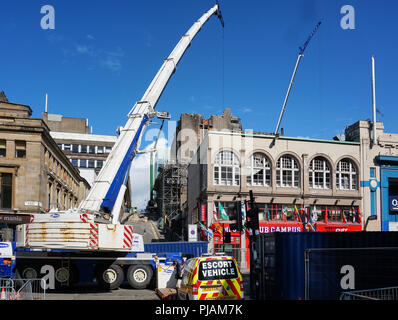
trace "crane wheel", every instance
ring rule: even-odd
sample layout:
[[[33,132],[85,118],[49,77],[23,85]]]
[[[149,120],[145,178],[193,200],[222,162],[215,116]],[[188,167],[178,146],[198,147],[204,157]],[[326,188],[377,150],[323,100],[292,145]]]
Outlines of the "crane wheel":
[[[97,268],[96,273],[96,279],[98,284],[102,287],[109,290],[114,290],[120,287],[124,280],[124,274],[123,270],[119,265],[113,264],[111,265],[102,265]]]
[[[35,279],[39,278],[39,269],[38,265],[34,264],[20,264],[22,265],[17,265],[16,268],[22,280],[23,279]]]
[[[129,285],[135,289],[146,289],[151,281],[153,274],[153,270],[151,266],[152,265],[131,265],[128,269],[127,274],[127,278]]]

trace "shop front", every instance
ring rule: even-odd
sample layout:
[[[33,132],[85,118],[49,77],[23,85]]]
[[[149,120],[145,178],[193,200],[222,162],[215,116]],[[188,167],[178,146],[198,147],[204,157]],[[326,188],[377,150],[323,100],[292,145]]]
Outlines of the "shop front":
[[[275,232],[353,232],[362,231],[361,214],[358,206],[341,206],[309,205],[304,207],[299,205],[258,203],[259,211],[259,233],[263,234]],[[250,240],[250,234],[248,228],[241,234],[235,230],[230,230],[230,224],[234,223],[235,212],[234,211],[235,206],[234,202],[214,202],[213,219],[209,227],[213,232],[213,248],[216,253],[222,251],[233,255],[239,262],[242,258],[246,260],[246,265],[249,266],[250,260],[249,246]],[[205,204],[200,207],[200,218],[204,223]],[[206,234],[202,231],[202,240],[207,239]],[[246,209],[250,209],[247,205]]]
[[[11,241],[11,242],[15,240],[14,238],[16,226],[19,224],[25,224],[30,222],[30,215],[26,214],[16,214],[0,213],[0,241]]]
[[[375,159],[380,166],[380,181],[381,203],[381,225],[382,231],[398,231],[398,157],[394,156],[380,156]],[[372,201],[372,206],[376,207],[375,201]],[[371,210],[376,212],[376,209]],[[372,192],[372,196],[373,194],[376,192]],[[371,199],[375,197],[373,196]]]

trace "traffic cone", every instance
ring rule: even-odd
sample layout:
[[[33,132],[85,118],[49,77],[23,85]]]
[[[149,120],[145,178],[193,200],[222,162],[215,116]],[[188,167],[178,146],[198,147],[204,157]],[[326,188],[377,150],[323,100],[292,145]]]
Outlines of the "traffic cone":
[[[6,300],[6,297],[5,290],[6,289],[2,288],[1,293],[0,300]]]

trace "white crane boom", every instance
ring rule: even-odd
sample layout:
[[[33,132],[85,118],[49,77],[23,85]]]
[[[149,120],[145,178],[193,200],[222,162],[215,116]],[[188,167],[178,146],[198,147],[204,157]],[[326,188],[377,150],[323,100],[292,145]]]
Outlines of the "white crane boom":
[[[132,160],[137,152],[143,132],[152,117],[166,118],[163,112],[154,112],[155,107],[163,91],[181,58],[195,36],[211,15],[216,14],[224,27],[224,25],[218,3],[199,18],[178,43],[168,58],[166,59],[140,101],[137,102],[129,113],[126,125],[121,129],[120,134],[98,177],[86,198],[76,210],[50,212],[46,214],[31,215],[31,223],[19,225],[17,229],[17,247],[45,249],[59,249],[117,251],[140,252],[144,251],[143,235],[133,233],[132,225],[123,225],[118,221]]]
[[[224,25],[218,3],[208,11],[204,13],[182,37],[169,56],[164,62],[144,94],[141,100],[137,102],[128,114],[129,119],[121,131],[119,136],[101,171],[98,176],[85,200],[80,205],[78,209],[99,212],[112,213],[114,222],[116,221],[120,211],[120,199],[123,199],[126,188],[123,187],[123,182],[125,181],[129,166],[135,155],[140,143],[140,139],[146,126],[149,124],[148,120],[154,116],[154,109],[162,93],[175,70],[178,63],[193,39],[200,30],[206,21],[215,13],[220,19],[223,26]]]

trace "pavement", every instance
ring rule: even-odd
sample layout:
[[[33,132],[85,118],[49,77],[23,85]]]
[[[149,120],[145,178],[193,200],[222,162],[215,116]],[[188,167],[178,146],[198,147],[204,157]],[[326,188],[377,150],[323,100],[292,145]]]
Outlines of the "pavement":
[[[68,290],[65,290],[61,292],[47,292],[45,295],[45,300],[114,300],[118,301],[133,300],[161,300],[155,291],[154,287],[142,290],[131,289],[127,283],[122,285],[119,289],[113,290],[105,290],[100,288],[94,283],[85,283]],[[243,273],[244,289],[244,300],[251,300],[249,292],[250,288],[250,275],[247,273]]]
[[[86,283],[72,289],[61,292],[47,292],[45,296],[45,300],[115,300],[119,301],[124,300],[161,300],[157,295],[153,289],[136,290],[131,288],[127,285],[124,285],[117,289],[108,291],[101,289],[95,284]]]

